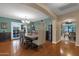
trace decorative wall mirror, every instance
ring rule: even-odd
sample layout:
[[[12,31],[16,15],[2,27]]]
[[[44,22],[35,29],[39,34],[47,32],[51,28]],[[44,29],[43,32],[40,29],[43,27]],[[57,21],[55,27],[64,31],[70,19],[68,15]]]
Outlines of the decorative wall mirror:
[[[1,29],[7,29],[8,27],[6,22],[1,22],[0,25]]]

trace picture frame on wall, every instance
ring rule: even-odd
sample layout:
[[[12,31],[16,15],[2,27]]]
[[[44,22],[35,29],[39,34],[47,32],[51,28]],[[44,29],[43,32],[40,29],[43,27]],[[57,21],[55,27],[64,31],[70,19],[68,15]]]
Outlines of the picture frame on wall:
[[[8,27],[6,22],[1,22],[0,24],[0,28],[3,29],[7,29]]]

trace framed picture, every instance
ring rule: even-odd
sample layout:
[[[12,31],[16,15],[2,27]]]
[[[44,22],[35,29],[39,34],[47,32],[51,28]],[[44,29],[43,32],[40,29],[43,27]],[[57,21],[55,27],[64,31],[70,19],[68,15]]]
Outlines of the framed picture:
[[[8,27],[6,22],[1,22],[0,25],[1,29],[7,29]]]

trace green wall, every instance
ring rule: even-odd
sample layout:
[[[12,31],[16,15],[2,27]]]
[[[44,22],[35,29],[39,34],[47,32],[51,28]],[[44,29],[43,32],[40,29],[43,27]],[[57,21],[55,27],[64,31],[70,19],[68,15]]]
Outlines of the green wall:
[[[11,22],[21,22],[18,20],[12,19],[10,18],[0,17],[0,32],[3,32],[4,29],[1,29],[1,23],[3,22],[7,23],[7,29],[4,30],[7,32],[11,32]]]
[[[46,30],[48,30],[48,25],[51,25],[52,23],[52,19],[50,18],[46,18],[48,19],[45,19]]]
[[[46,26],[45,27],[47,32],[48,28],[48,25],[52,24],[52,21],[50,17],[46,17],[48,18],[44,19],[45,23]],[[35,26],[35,30],[38,30],[39,26],[39,25],[41,21],[35,21],[37,22],[33,22],[34,26]],[[28,31],[31,31],[31,27],[32,23],[31,23],[27,25],[28,29]]]
[[[48,29],[48,25],[52,24],[52,21],[50,17],[49,17],[45,19],[44,18],[45,24],[46,32]],[[41,21],[37,21],[35,22],[34,23],[36,31],[37,30],[38,30],[39,25]]]

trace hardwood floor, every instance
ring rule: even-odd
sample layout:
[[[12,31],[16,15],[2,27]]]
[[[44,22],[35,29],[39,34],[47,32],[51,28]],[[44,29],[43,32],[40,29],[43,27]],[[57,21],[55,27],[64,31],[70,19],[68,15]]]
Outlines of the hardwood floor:
[[[5,56],[3,55],[10,56],[74,56],[72,55],[76,56],[74,55],[79,55],[79,47],[77,47],[73,44],[75,43],[66,42],[62,41],[60,43],[56,44],[52,44],[49,42],[47,42],[43,45],[41,45],[43,46],[37,49],[31,50],[33,49],[26,49],[20,46],[19,40],[14,40],[12,41],[0,42],[0,56]]]

